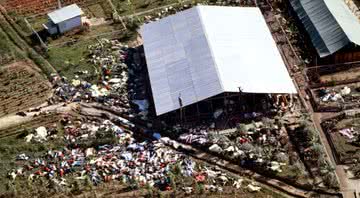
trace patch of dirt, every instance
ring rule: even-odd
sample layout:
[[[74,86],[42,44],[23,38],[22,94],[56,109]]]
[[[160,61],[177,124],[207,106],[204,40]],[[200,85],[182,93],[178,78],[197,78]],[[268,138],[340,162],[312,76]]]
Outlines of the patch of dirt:
[[[28,109],[28,108],[40,105],[45,102],[47,98],[52,94],[50,82],[45,79],[36,69],[35,65],[28,61],[21,61],[7,65],[1,68],[0,69],[0,117],[5,116],[5,115]]]
[[[356,67],[358,68],[352,68],[346,71],[344,71],[332,74],[324,75],[320,77],[321,82],[344,81],[344,80],[355,79],[360,77],[360,67]]]

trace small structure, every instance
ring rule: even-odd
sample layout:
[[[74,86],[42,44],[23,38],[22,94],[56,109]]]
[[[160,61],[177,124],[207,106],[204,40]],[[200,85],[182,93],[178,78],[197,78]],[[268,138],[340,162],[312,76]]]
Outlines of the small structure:
[[[296,89],[261,12],[258,8],[240,7],[198,6],[145,25],[141,28],[148,70],[156,113],[158,115],[173,111],[223,93],[239,93],[239,91],[246,93],[297,93]]]
[[[71,4],[73,5],[70,5],[54,11],[50,13],[48,13],[49,21],[45,24],[43,24],[44,28],[52,35],[65,33],[66,32],[74,29],[78,27],[82,26],[81,16],[83,13],[81,9],[75,4]]]
[[[351,11],[344,1],[345,0],[290,0],[290,4],[307,32],[313,45],[317,51],[320,59],[319,64],[328,64],[349,62],[356,61],[360,61],[360,50],[358,46],[360,45],[360,24],[359,20]]]

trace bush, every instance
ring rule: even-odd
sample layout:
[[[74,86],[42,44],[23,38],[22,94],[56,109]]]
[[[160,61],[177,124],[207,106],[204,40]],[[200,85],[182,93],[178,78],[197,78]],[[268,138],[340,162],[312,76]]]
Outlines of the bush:
[[[56,72],[46,60],[40,55],[32,49],[28,49],[28,57],[33,60],[36,65],[38,65],[40,69],[44,72],[47,77],[50,77],[51,74]]]
[[[205,190],[204,185],[200,183],[196,182],[195,183],[195,192],[198,194],[204,194]]]

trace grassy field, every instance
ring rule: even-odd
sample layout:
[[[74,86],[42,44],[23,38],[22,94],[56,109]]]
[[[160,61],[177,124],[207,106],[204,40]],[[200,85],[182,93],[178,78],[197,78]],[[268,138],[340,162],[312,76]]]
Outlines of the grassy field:
[[[90,31],[83,34],[79,34],[73,35],[69,37],[61,37],[55,40],[51,41],[51,45],[49,45],[48,57],[47,59],[59,73],[61,75],[66,77],[70,79],[74,78],[76,72],[87,70],[89,74],[86,78],[86,80],[93,82],[97,80],[97,72],[102,65],[95,65],[89,62],[88,61],[89,52],[87,47],[98,42],[100,38],[109,38],[107,39],[115,38],[125,42],[129,40],[133,40],[137,34],[133,32],[131,33],[117,29],[117,26],[102,25],[92,28]],[[74,41],[76,42],[69,42]]]
[[[118,11],[120,15],[130,15],[136,13],[163,6],[170,4],[175,3],[181,2],[181,0],[111,0]]]
[[[9,39],[6,34],[0,26],[0,66],[11,62],[16,60],[23,59],[24,57],[24,56]]]
[[[95,71],[98,69],[95,66],[88,62],[86,58],[88,53],[87,46],[94,42],[97,42],[96,39],[91,39],[87,41],[78,42],[72,45],[58,46],[51,48],[48,52],[49,57],[48,60],[58,72],[62,76],[64,76],[70,79],[74,78],[76,72],[81,71],[87,70],[91,75],[95,75]]]

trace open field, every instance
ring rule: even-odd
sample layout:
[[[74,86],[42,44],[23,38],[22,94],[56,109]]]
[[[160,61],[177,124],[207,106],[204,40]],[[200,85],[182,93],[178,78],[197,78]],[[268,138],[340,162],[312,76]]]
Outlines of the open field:
[[[21,62],[17,62],[0,68],[0,77],[1,81],[0,88],[0,116],[24,110],[31,107],[39,105],[45,102],[51,92],[51,87],[50,83],[39,74],[34,68],[37,67],[28,62],[23,61]]]
[[[51,48],[48,52],[48,61],[51,63],[61,76],[64,76],[70,79],[74,78],[76,71],[82,71],[87,70],[91,77],[96,77],[95,72],[98,68],[87,61],[87,55],[88,51],[87,47],[93,42],[96,42],[95,38],[88,41],[76,42],[75,44],[56,47]]]
[[[129,0],[131,1],[123,0],[112,0],[112,1],[114,5],[117,9],[120,15],[129,15],[140,12],[159,7],[174,3],[182,2],[186,2],[185,1],[179,0]],[[200,0],[199,0],[195,2],[204,2]]]

